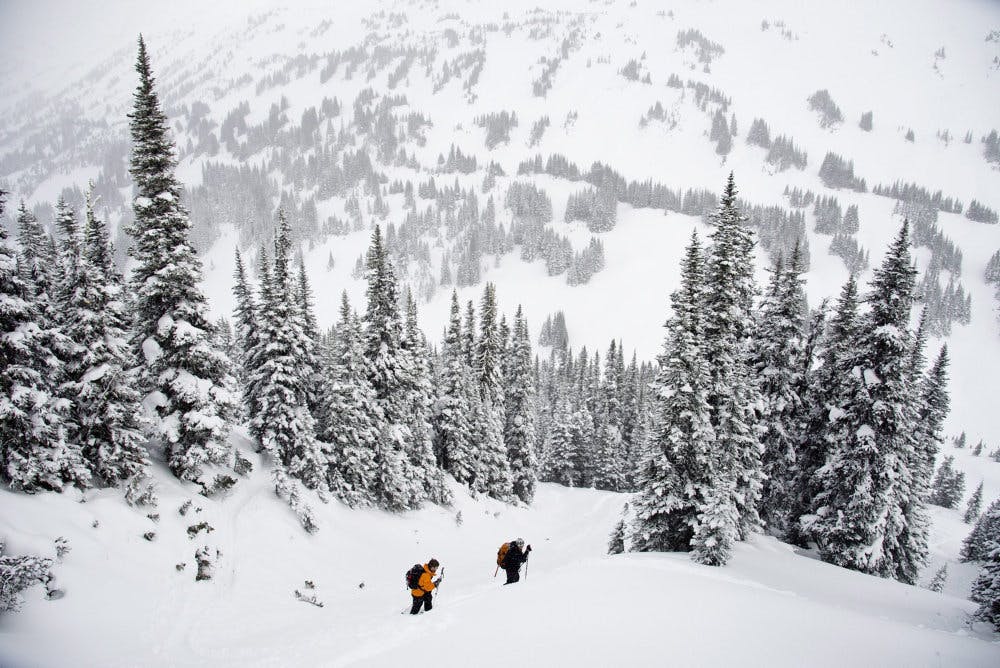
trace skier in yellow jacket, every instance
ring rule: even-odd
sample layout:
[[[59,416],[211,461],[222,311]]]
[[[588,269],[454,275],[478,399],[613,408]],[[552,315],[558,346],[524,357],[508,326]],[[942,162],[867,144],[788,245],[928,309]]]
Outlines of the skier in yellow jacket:
[[[429,612],[432,608],[432,592],[440,585],[441,577],[434,579],[440,562],[433,558],[424,566],[418,580],[418,587],[410,589],[413,601],[410,613],[414,615],[418,614],[422,607]]]

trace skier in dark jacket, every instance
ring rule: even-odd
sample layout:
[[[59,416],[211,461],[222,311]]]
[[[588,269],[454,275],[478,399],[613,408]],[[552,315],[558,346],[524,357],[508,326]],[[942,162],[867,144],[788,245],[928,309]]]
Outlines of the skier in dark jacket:
[[[516,583],[520,580],[519,573],[522,564],[526,562],[532,549],[530,545],[525,548],[525,542],[521,537],[510,543],[502,564],[507,576],[506,584]]]

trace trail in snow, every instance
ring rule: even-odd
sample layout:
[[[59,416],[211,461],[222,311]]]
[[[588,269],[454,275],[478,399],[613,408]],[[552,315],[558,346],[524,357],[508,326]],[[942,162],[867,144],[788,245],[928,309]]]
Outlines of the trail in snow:
[[[542,484],[530,510],[471,498],[457,487],[454,509],[431,508],[398,515],[313,503],[322,530],[312,537],[304,533],[286,507],[274,497],[266,470],[259,469],[224,499],[192,498],[178,482],[162,479],[156,542],[141,538],[152,522],[107,492],[88,492],[82,505],[73,494],[25,496],[0,491],[0,535],[8,536],[12,552],[45,552],[49,535],[65,535],[73,549],[55,571],[67,597],[50,603],[31,589],[24,610],[0,624],[0,664],[43,666],[291,665],[400,666],[419,658],[441,666],[633,665],[997,665],[1000,660],[998,638],[982,625],[968,626],[968,614],[976,607],[959,593],[940,594],[831,567],[770,538],[759,536],[738,546],[729,567],[713,568],[696,565],[684,554],[605,555],[607,538],[627,497],[623,495]],[[431,612],[415,616],[398,614],[410,601],[402,575],[414,563],[434,556],[446,567],[446,578]],[[505,588],[503,576],[493,577],[498,544],[521,536],[534,547],[523,581]],[[222,551],[212,583],[194,582],[193,552],[203,543]],[[292,593],[311,579],[323,609],[297,601]],[[205,519],[216,530],[189,540],[186,527]],[[193,509],[183,518],[176,510],[191,497]]]

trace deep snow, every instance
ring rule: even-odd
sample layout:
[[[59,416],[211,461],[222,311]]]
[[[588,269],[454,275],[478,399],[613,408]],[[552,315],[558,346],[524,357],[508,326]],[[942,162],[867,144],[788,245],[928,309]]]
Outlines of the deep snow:
[[[969,527],[958,512],[932,507],[931,562],[921,577],[924,583],[947,561],[949,578],[944,595],[835,569],[763,536],[741,545],[723,570],[693,565],[684,554],[604,556],[606,539],[625,497],[544,485],[531,510],[458,496],[457,506],[392,516],[311,501],[321,526],[319,535],[307,536],[259,469],[224,500],[205,500],[162,474],[158,524],[108,490],[27,497],[0,490],[0,531],[10,553],[52,554],[52,538],[64,535],[73,549],[55,569],[65,599],[49,602],[32,588],[23,612],[0,619],[0,665],[404,665],[425,659],[438,665],[624,665],[999,665],[997,636],[965,620],[975,605],[965,600],[976,568],[954,561]],[[978,139],[996,125],[1000,44],[983,37],[1000,26],[998,6],[989,0],[931,0],[839,3],[675,2],[672,16],[660,16],[661,3],[556,1],[548,7],[587,12],[590,39],[561,66],[546,99],[529,95],[540,57],[555,54],[562,32],[545,41],[493,35],[473,105],[455,81],[438,94],[415,68],[404,91],[412,109],[431,115],[435,124],[418,156],[428,165],[454,141],[484,164],[496,159],[509,174],[533,154],[563,153],[582,167],[601,159],[631,179],[652,178],[673,187],[719,189],[731,169],[743,195],[755,203],[779,203],[785,185],[807,188],[860,206],[860,241],[876,266],[899,225],[888,198],[823,189],[815,173],[827,150],[842,153],[870,185],[901,179],[1000,210],[1000,173],[983,161]],[[211,4],[179,0],[150,20],[144,5],[114,0],[95,13],[84,3],[13,0],[0,5],[0,114],[33,94],[78,101],[81,113],[123,132],[131,100],[135,33],[144,31],[160,83],[174,87],[210,54],[217,66],[228,53],[227,77],[269,72],[258,64],[272,54],[347,49],[363,37],[360,21],[374,10],[367,3],[339,4],[331,31],[313,38],[310,30],[333,11],[326,2],[303,2],[274,13],[254,32],[246,21],[272,9],[273,0]],[[583,288],[509,256],[484,267],[508,316],[523,302],[533,336],[548,313],[565,310],[573,346],[604,350],[613,337],[647,360],[658,352],[680,258],[692,228],[709,231],[694,218],[620,206],[617,228],[603,235],[608,267]],[[1000,446],[996,301],[981,272],[1000,244],[1000,228],[941,213],[940,227],[964,252],[962,282],[973,298],[973,325],[956,327],[950,338],[952,411],[946,426],[949,437],[965,429],[970,444],[986,439],[983,457],[945,447],[967,476],[967,494],[984,480],[984,507],[1000,494],[1000,465],[984,456]],[[209,100],[216,123],[244,97],[252,103],[251,123],[261,121],[271,103],[287,94],[291,119],[329,95],[349,106],[361,88],[386,81],[336,78],[321,87],[313,74],[255,96],[252,83],[213,99],[210,81],[197,84],[188,98]],[[368,242],[368,231],[321,243],[304,253],[322,326],[332,323],[343,288],[360,305],[364,287],[349,274]],[[708,118],[664,83],[671,72],[719,87],[732,97],[740,129],[731,155],[723,162],[707,142]],[[408,566],[433,554],[444,562],[448,579],[433,613],[413,619],[396,614],[408,602],[401,575]],[[809,152],[809,168],[775,173],[762,162],[762,150],[742,141],[756,116]],[[443,30],[442,15],[454,11],[488,20],[521,16],[537,2],[473,3],[445,0],[432,12],[406,6],[414,34]],[[205,288],[215,315],[231,316],[234,234],[224,235],[205,258]],[[848,272],[827,252],[829,237],[812,233],[811,214],[806,222],[813,261],[807,287],[812,304],[837,293]],[[535,546],[527,581],[506,590],[490,576],[497,544],[520,534]],[[704,74],[675,46],[676,31],[695,27],[727,49]],[[517,111],[520,121],[508,144],[487,152],[473,116],[504,109]],[[561,223],[566,197],[583,185],[536,176],[554,200],[554,227],[581,247],[590,237],[580,226]],[[33,204],[96,175],[96,167],[76,165],[51,174],[33,193],[15,193]],[[821,130],[804,98],[826,87],[846,116],[837,130]],[[433,341],[446,323],[450,292],[442,290],[421,309],[421,325]],[[213,583],[195,583],[194,551],[203,544],[222,551]],[[653,85],[625,81],[616,70],[645,51]],[[655,122],[639,130],[638,119],[658,99],[677,118],[675,129]],[[526,146],[531,124],[544,112],[553,121],[539,147]],[[202,158],[182,161],[178,173],[189,187],[200,181]],[[323,609],[295,600],[305,580],[315,581]],[[783,21],[796,40],[759,27],[764,19]],[[185,529],[204,520],[216,530],[190,541]],[[862,133],[856,119],[873,109],[875,131]],[[17,134],[0,134],[0,153],[16,147]],[[176,510],[190,497],[201,510],[181,517]],[[428,174],[388,171],[389,178],[424,180]],[[459,291],[461,300],[480,299],[482,285]],[[460,178],[464,187],[478,187],[483,174]],[[934,138],[945,128],[956,138],[948,145]],[[73,83],[98,67],[98,76],[85,85]],[[968,146],[960,138],[970,129],[977,139]],[[336,211],[321,201],[321,216]],[[570,110],[580,117],[564,127]]]
[[[146,518],[147,509],[130,508],[112,491],[24,496],[0,490],[0,534],[9,538],[9,552],[53,554],[51,536],[64,536],[72,549],[54,569],[65,598],[46,602],[40,586],[27,591],[25,609],[0,621],[0,665],[21,666],[314,666],[401,666],[418,659],[439,666],[561,665],[994,666],[1000,661],[1000,641],[984,624],[969,625],[968,615],[975,607],[953,583],[941,594],[829,566],[769,537],[759,536],[739,545],[725,568],[699,566],[680,553],[606,556],[607,537],[626,499],[624,495],[543,484],[530,510],[469,498],[457,485],[454,509],[432,507],[397,515],[321,503],[309,496],[321,530],[310,537],[273,492],[259,457],[248,453],[257,469],[224,499],[204,499],[167,476],[160,476],[159,522]],[[434,556],[441,561],[446,577],[432,612],[413,617],[399,613],[410,604],[402,575],[413,564]],[[498,544],[520,535],[534,547],[521,584],[504,588],[502,572],[493,578]],[[204,544],[220,552],[212,582],[195,582],[194,552]],[[215,530],[189,538],[187,528],[204,521]],[[317,596],[322,608],[295,599],[294,590]],[[184,517],[178,511],[188,498],[194,503]],[[142,536],[155,530],[152,543]]]

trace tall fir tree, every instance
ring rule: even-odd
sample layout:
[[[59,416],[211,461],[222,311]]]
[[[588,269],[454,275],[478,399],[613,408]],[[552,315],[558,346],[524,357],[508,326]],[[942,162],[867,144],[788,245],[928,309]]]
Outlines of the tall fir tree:
[[[35,302],[35,288],[19,276],[16,255],[8,240],[6,229],[0,224],[0,365],[0,478],[16,489],[31,493],[44,490],[61,491],[66,485],[89,486],[90,476],[77,449],[68,448],[65,441],[60,406],[48,380],[60,372],[57,359],[47,345],[48,338]],[[0,215],[4,206],[5,194],[0,190]]]
[[[971,524],[976,521],[979,517],[981,510],[983,487],[983,482],[981,482],[974,492],[967,503],[966,509],[963,515],[963,521],[967,524]]]
[[[77,365],[70,377],[71,391],[74,398],[71,411],[78,441],[84,457],[96,479],[108,485],[118,485],[145,475],[149,464],[145,443],[140,396],[135,388],[131,370],[136,366],[132,351],[127,345],[128,313],[124,300],[124,280],[114,264],[114,253],[105,223],[94,213],[92,184],[87,196],[85,224],[73,289],[67,296],[66,333],[78,347]]]
[[[960,550],[960,560],[964,562],[987,560],[995,544],[1000,544],[1000,497],[992,502],[985,511],[981,514],[969,535],[963,540],[963,544]]]
[[[824,464],[814,478],[817,488],[813,529],[823,560],[860,571],[913,583],[926,558],[926,516],[912,470],[917,457],[915,431],[919,420],[916,388],[912,371],[914,342],[908,326],[914,295],[915,272],[910,261],[908,227],[906,222],[875,274],[866,301],[870,308],[850,335],[854,338],[838,340],[831,346],[844,352],[837,380],[844,389],[839,401],[831,402],[826,438],[829,448]]]
[[[875,270],[870,292],[865,299],[869,305],[868,324],[860,342],[867,358],[862,376],[869,385],[871,403],[865,406],[865,423],[873,427],[876,441],[885,456],[882,482],[889,491],[894,507],[888,511],[884,543],[885,557],[882,574],[913,585],[927,560],[929,524],[923,487],[920,482],[920,464],[925,455],[920,452],[922,446],[917,437],[921,430],[920,402],[921,392],[919,377],[911,372],[913,350],[917,342],[909,328],[912,308],[916,298],[916,271],[911,258],[908,220],[903,225],[881,266]],[[948,412],[946,403],[937,410]]]
[[[802,400],[798,393],[801,387],[800,375],[804,370],[806,315],[801,275],[802,271],[800,251],[797,243],[791,260],[786,266],[780,255],[772,271],[771,280],[760,308],[753,363],[761,394],[760,436],[763,447],[762,468],[764,475],[761,504],[761,515],[769,530],[783,536],[787,534],[793,489],[793,476],[796,469],[796,428]]]
[[[412,372],[407,367],[411,360],[402,349],[403,325],[399,310],[398,290],[394,273],[380,227],[376,226],[367,255],[367,306],[364,318],[365,332],[365,351],[368,379],[383,417],[379,439],[381,445],[378,459],[377,499],[380,506],[389,510],[402,510],[415,507],[423,500],[424,492],[419,476],[408,470],[412,436],[408,426],[406,382]],[[421,465],[434,466],[433,459]]]
[[[597,390],[599,394],[597,402],[598,416],[596,422],[596,452],[597,466],[595,474],[594,486],[599,489],[614,491],[624,491],[626,484],[626,475],[627,465],[625,456],[623,438],[623,414],[620,384],[622,379],[618,369],[619,361],[617,342],[613,340],[609,346],[608,354],[605,360],[605,365],[603,382]]]
[[[234,361],[236,369],[235,373],[243,389],[242,393],[244,416],[247,422],[251,422],[259,410],[253,387],[248,384],[251,366],[251,356],[258,345],[261,325],[260,320],[259,307],[254,297],[252,287],[248,280],[241,253],[237,247],[235,251],[235,261],[233,294],[236,302],[234,311],[235,335],[238,342],[238,354]]]
[[[369,380],[368,362],[364,354],[364,335],[359,318],[352,311],[345,291],[342,296],[339,320],[329,366],[325,374],[327,387],[324,392],[324,402],[327,414],[323,422],[325,430],[319,435],[332,446],[328,457],[328,485],[332,493],[350,506],[375,505],[381,501],[379,486],[380,468],[386,455],[383,451],[385,446],[380,439],[384,419]]]
[[[972,586],[971,599],[981,604],[974,614],[974,618],[991,624],[995,630],[1000,631],[1000,542],[994,542],[991,549],[987,555],[981,570]]]
[[[753,305],[756,293],[753,258],[754,238],[737,206],[737,191],[732,173],[730,173],[718,210],[712,217],[714,228],[705,271],[706,287],[704,306],[707,315],[704,328],[706,343],[704,348],[710,371],[709,400],[711,419],[716,439],[715,446],[721,456],[719,474],[720,480],[732,478],[732,484],[726,484],[732,495],[713,494],[714,503],[734,503],[738,520],[736,532],[741,539],[761,526],[758,511],[762,486],[761,445],[756,434],[754,407],[758,405],[759,395],[749,364],[754,326]],[[727,510],[712,514],[717,518],[733,517]]]
[[[249,382],[255,389],[258,411],[251,424],[251,431],[257,435],[260,445],[285,472],[301,481],[308,489],[326,489],[326,462],[315,439],[315,423],[308,405],[310,382],[314,375],[310,357],[312,342],[305,332],[302,311],[296,298],[296,289],[289,265],[290,245],[290,229],[283,212],[279,210],[274,252],[274,261],[261,302],[261,326],[257,350],[252,356],[255,362]]]
[[[577,477],[575,469],[575,451],[572,428],[572,414],[570,410],[568,398],[557,392],[553,402],[551,418],[543,448],[542,479],[547,482],[553,482],[572,487]]]
[[[189,241],[191,225],[181,201],[182,187],[174,175],[176,161],[166,119],[158,100],[145,43],[140,36],[136,70],[141,78],[135,94],[130,129],[133,144],[130,171],[135,183],[134,222],[128,231],[135,243],[130,252],[136,261],[131,280],[134,320],[134,345],[141,363],[141,383],[157,419],[154,426],[165,447],[168,466],[178,478],[197,481],[207,463],[226,463],[230,452],[227,440],[236,405],[229,360],[212,345],[213,326],[208,319],[205,299],[199,287],[202,267]]]
[[[526,320],[519,304],[515,315],[511,344],[508,352],[507,373],[505,388],[505,423],[504,438],[510,464],[514,495],[527,505],[533,501],[537,484],[538,466],[534,449],[535,431],[535,386],[532,374],[532,362],[531,343]],[[453,317],[457,315],[457,300],[453,305]]]
[[[696,535],[703,546],[714,533],[721,553],[730,549],[735,533],[735,525],[713,524],[703,526],[700,517],[716,499],[712,496],[714,487],[718,485],[721,466],[720,454],[716,448],[709,402],[710,372],[704,350],[705,310],[704,256],[697,234],[693,233],[682,263],[680,288],[671,295],[672,313],[665,326],[667,331],[659,361],[659,369],[651,387],[652,425],[648,445],[637,473],[638,490],[633,504],[630,546],[637,551],[670,550],[691,550]]]
[[[298,266],[297,282],[294,296],[298,311],[298,317],[302,324],[303,331],[306,348],[303,359],[304,365],[313,372],[306,377],[306,388],[307,404],[315,422],[318,421],[322,410],[320,404],[322,389],[322,375],[320,357],[320,333],[316,318],[313,300],[313,294],[306,274],[304,262],[300,255]]]
[[[463,351],[461,316],[457,293],[453,291],[450,318],[443,345],[440,365],[439,382],[441,390],[433,418],[435,449],[438,464],[459,482],[471,487],[476,484],[480,467],[478,445],[473,438],[473,426],[471,422],[473,379]]]
[[[814,418],[820,418],[822,411],[820,400],[824,387],[820,386],[816,379],[825,372],[820,362],[825,354],[825,336],[829,314],[828,301],[824,299],[808,318],[802,355],[800,359],[795,391],[800,401],[798,409],[792,416],[792,423],[795,458],[795,466],[789,481],[789,493],[784,540],[804,547],[808,546],[808,538],[803,530],[802,517],[810,512],[811,503],[814,497],[812,481],[815,471],[822,465],[826,450],[818,425],[814,423]]]
[[[411,476],[418,492],[413,504],[418,504],[425,499],[440,505],[448,505],[451,501],[451,495],[445,483],[442,471],[436,464],[433,443],[433,431],[430,421],[435,398],[431,380],[431,354],[424,336],[418,326],[416,303],[408,290],[406,302],[406,320],[401,346],[402,352],[406,358],[404,381],[402,387],[404,393],[409,436],[407,449],[408,463],[407,471]]]
[[[487,283],[484,290],[480,311],[479,334],[476,341],[475,374],[479,382],[481,409],[478,422],[475,426],[482,465],[482,475],[479,481],[478,490],[501,500],[509,500],[513,492],[513,486],[507,452],[503,439],[505,414],[502,364],[503,360],[495,292],[495,285]]]

